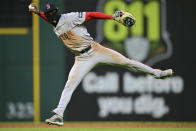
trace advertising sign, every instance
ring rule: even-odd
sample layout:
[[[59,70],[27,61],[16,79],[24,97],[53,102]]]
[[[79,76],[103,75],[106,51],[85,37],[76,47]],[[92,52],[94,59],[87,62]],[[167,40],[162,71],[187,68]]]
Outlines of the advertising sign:
[[[90,1],[86,0],[81,2],[79,1],[73,0],[71,5],[68,1],[67,6],[69,11],[96,11],[103,12],[107,14],[112,14],[117,10],[121,10],[131,12],[136,18],[136,25],[131,28],[128,28],[112,20],[100,20],[86,23],[87,28],[96,41],[105,46],[116,50],[127,57],[140,61],[154,68],[166,69],[171,68],[178,71],[173,77],[163,80],[159,80],[145,74],[132,71],[118,67],[104,65],[102,66],[96,67],[86,75],[82,82],[75,92],[69,105],[66,111],[67,120],[112,120],[135,121],[142,121],[146,120],[153,121],[157,120],[174,121],[184,121],[182,120],[192,121],[196,120],[196,118],[190,114],[193,113],[196,117],[196,105],[189,103],[189,100],[195,98],[195,96],[190,94],[190,90],[195,91],[194,85],[187,86],[186,83],[191,80],[191,76],[184,75],[183,65],[177,56],[181,53],[178,51],[184,48],[174,41],[180,37],[174,31],[179,27],[169,29],[168,26],[176,23],[169,19],[176,16],[167,15],[173,10],[174,2],[166,3],[169,1],[163,0],[104,0]],[[68,67],[71,68],[72,63],[68,62]],[[70,56],[69,52],[66,57],[70,60]],[[183,57],[185,58],[189,55],[185,53]],[[95,3],[92,5],[88,6],[88,3]],[[177,14],[183,16],[183,14]],[[176,17],[177,19],[181,17]]]

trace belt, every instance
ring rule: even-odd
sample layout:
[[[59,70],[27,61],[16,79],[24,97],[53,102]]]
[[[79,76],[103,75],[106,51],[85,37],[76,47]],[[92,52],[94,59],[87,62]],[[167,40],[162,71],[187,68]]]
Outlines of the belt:
[[[90,44],[89,46],[81,51],[80,50],[80,54],[82,54],[89,51],[92,47],[91,46]]]

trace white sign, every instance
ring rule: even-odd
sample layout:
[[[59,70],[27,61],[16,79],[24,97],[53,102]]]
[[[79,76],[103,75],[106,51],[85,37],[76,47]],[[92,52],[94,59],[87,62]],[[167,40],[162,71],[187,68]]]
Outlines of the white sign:
[[[86,93],[117,93],[119,89],[119,77],[117,73],[115,72],[109,72],[104,76],[97,76],[94,72],[90,72],[90,74],[89,72],[83,81],[83,88]]]
[[[159,94],[163,93],[167,94],[172,93],[177,94],[182,93],[184,84],[183,81],[183,80],[181,77],[177,76],[165,79],[166,80],[157,79],[153,78],[153,77],[148,75],[144,76],[134,77],[136,76],[131,75],[131,73],[125,72],[123,78],[123,89],[125,93],[138,93],[142,94],[145,93],[154,93]]]
[[[102,118],[106,118],[107,117],[111,114],[116,115],[114,114],[128,115],[135,114],[142,115],[146,115],[144,114],[150,115],[154,118],[160,118],[162,117],[169,112],[169,107],[165,105],[165,101],[164,98],[160,97],[154,97],[153,99],[152,95],[142,95],[134,99],[130,97],[99,97],[98,99],[98,103],[99,111],[98,116]]]
[[[129,72],[124,72],[122,79],[123,84],[122,89],[123,92],[126,96],[119,96],[118,95],[120,88],[120,84],[119,75],[115,72],[108,72],[103,76],[99,76],[94,72],[89,72],[84,79],[82,84],[83,90],[88,94],[94,93],[98,93],[101,95],[97,98],[99,110],[98,115],[100,118],[105,118],[110,116],[108,115],[115,115],[119,114],[124,115],[130,115],[134,114],[139,115],[149,115],[153,118],[158,119],[169,113],[170,109],[168,105],[167,106],[165,102],[165,98],[160,96],[162,94],[179,94],[183,92],[184,83],[182,78],[180,76],[176,76],[162,80],[156,79],[148,75],[144,76],[137,76],[139,77],[134,76]],[[108,93],[112,94],[116,93],[116,96],[101,96],[103,93]],[[139,96],[134,97],[128,96],[128,94],[136,94]],[[153,96],[153,94],[160,95],[157,97]]]
[[[7,105],[7,110],[6,108],[7,113],[6,114],[6,118],[11,120],[12,119],[32,119],[33,117],[34,112],[33,111],[33,106],[32,102],[8,102]]]

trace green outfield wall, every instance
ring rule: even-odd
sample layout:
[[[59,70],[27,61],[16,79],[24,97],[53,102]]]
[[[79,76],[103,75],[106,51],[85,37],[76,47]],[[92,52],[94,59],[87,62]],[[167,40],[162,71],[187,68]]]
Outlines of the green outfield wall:
[[[0,121],[14,121],[33,120],[33,56],[33,50],[32,23],[30,22],[27,24],[16,24],[12,29],[19,28],[16,33],[10,32],[2,31],[0,35]],[[65,48],[63,45],[52,31],[52,26],[40,18],[40,84],[40,112],[41,120],[43,120],[50,115],[50,111],[54,108],[58,101],[60,97],[60,95],[65,83],[65,73],[66,75],[65,66]],[[19,14],[22,16],[28,16],[27,20],[30,21],[32,20],[31,15],[25,7],[23,10],[23,14]],[[58,0],[56,3],[60,10],[64,10],[65,6],[63,0]],[[9,24],[6,28],[6,24],[2,24],[3,26],[2,28],[0,24],[0,29],[10,30]],[[49,1],[43,0],[39,2],[41,7]],[[21,33],[21,28],[27,29],[27,32]],[[14,2],[11,6],[15,7]],[[4,4],[7,5],[6,1]]]

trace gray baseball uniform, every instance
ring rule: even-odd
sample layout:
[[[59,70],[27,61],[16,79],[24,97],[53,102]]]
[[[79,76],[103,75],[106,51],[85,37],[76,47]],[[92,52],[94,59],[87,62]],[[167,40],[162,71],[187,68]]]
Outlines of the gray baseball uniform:
[[[64,14],[61,16],[59,21],[56,27],[55,29],[54,27],[54,31],[58,37],[60,37],[64,44],[73,51],[77,52],[77,51],[79,52],[83,50],[88,47],[93,40],[93,39],[87,31],[87,29],[82,25],[85,21],[85,12],[71,12],[73,13]]]
[[[54,29],[54,31],[58,37],[62,40],[64,44],[76,54],[75,58],[75,62],[70,72],[69,73],[68,79],[63,91],[58,105],[56,109],[52,111],[63,117],[63,114],[65,109],[71,98],[73,92],[79,84],[84,76],[93,68],[96,64],[101,63],[116,65],[119,65],[125,67],[125,68],[143,72],[158,77],[160,76],[161,70],[155,69],[134,60],[125,57],[119,53],[111,49],[104,47],[98,43],[94,42],[93,39],[87,31],[87,29],[82,25],[85,21],[85,17],[86,13],[84,12],[71,12],[73,13],[69,13],[61,15],[60,19],[57,25]]]

